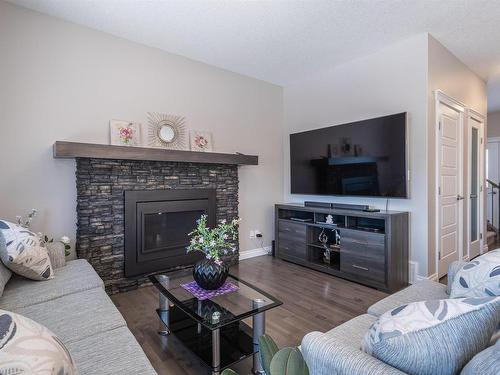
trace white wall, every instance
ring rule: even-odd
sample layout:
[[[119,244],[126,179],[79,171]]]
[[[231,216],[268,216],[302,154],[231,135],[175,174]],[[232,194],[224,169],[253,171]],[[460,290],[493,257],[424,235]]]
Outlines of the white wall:
[[[52,158],[52,143],[57,140],[108,143],[108,121],[115,118],[141,121],[146,124],[146,112],[155,111],[185,116],[189,128],[213,131],[215,150],[222,152],[239,152],[259,155],[259,166],[240,167],[240,182],[241,250],[257,248],[261,243],[247,239],[249,230],[260,229],[264,235],[264,245],[269,245],[273,230],[273,205],[282,199],[283,183],[282,119],[283,113],[282,88],[128,41],[17,7],[0,1],[0,217],[13,220],[16,215],[37,207],[40,212],[33,230],[45,231],[55,236],[66,234],[74,238],[76,217],[75,163],[71,160],[56,160]]]
[[[333,68],[325,72],[319,72],[314,76],[305,78],[285,88],[284,93],[285,112],[284,157],[285,161],[284,196],[286,202],[301,202],[305,200],[330,201],[372,205],[385,209],[386,200],[379,198],[324,197],[296,195],[290,194],[289,152],[289,137],[290,133],[407,111],[408,113],[410,168],[411,172],[410,199],[390,199],[389,209],[409,211],[411,224],[411,242],[410,259],[420,264],[419,275],[427,276],[427,204],[426,127],[427,53],[427,34],[422,34],[393,45],[376,53]]]
[[[487,115],[487,121],[488,125],[487,136],[488,138],[495,137],[500,137],[500,111],[497,111],[493,112],[489,112]]]
[[[429,276],[437,272],[436,265],[436,249],[435,240],[437,224],[435,206],[436,192],[435,175],[436,171],[435,164],[435,129],[436,123],[434,90],[440,90],[466,106],[486,116],[487,110],[487,100],[486,83],[434,38],[430,34],[428,40],[429,48],[428,73],[429,71],[428,82],[429,88],[427,93],[428,107],[428,149],[429,167],[428,171],[429,211],[429,245]],[[464,132],[463,136],[465,148],[463,154],[464,167],[468,160],[468,137],[467,126],[464,126]],[[468,200],[464,200],[464,213],[468,208]],[[486,210],[484,210],[484,223],[486,223]],[[466,230],[466,220],[464,220],[464,230]]]

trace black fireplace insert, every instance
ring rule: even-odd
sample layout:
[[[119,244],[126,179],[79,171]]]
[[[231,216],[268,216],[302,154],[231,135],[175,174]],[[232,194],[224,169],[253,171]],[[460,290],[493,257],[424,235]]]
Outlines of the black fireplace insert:
[[[189,234],[196,226],[196,220],[205,213],[208,217],[208,224],[211,226],[215,225],[216,199],[215,189],[199,189],[179,190],[132,191],[125,191],[125,277],[133,277],[193,264],[202,258],[203,254],[195,253],[187,253],[186,248],[189,243]]]

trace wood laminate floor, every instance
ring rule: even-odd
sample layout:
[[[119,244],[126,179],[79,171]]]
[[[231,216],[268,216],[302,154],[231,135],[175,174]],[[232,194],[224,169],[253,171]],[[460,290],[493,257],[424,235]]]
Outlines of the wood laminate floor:
[[[231,272],[283,301],[283,305],[266,313],[266,332],[274,338],[280,347],[298,345],[305,334],[312,331],[327,331],[358,315],[365,313],[368,307],[386,296],[383,292],[267,256],[262,256],[241,261],[239,265],[231,268]],[[155,310],[158,304],[158,295],[153,286],[111,296],[113,301],[124,317],[128,325],[159,375],[204,375],[209,373],[190,352],[173,337],[162,337],[157,334],[158,320]],[[248,358],[233,367],[240,375],[251,374],[252,360]]]

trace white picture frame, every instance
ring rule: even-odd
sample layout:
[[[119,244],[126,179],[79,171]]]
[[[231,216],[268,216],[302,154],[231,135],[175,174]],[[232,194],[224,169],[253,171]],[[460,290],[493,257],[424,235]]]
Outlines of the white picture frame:
[[[134,147],[138,147],[142,145],[142,133],[141,124],[137,122],[121,120],[116,120],[112,119],[114,120],[110,120],[110,144],[113,145]]]
[[[192,130],[190,133],[190,145],[191,151],[206,152],[213,152],[213,140],[212,133],[208,131]]]

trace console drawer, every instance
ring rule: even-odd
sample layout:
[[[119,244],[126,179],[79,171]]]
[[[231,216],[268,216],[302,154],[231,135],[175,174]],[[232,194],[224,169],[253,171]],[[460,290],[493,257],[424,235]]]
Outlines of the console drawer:
[[[284,221],[280,221],[278,230],[278,234],[280,241],[284,240],[285,241],[293,241],[300,242],[306,244],[306,232],[307,230],[306,225],[302,224]]]
[[[385,260],[383,256],[380,258],[345,251],[341,248],[340,259],[340,270],[343,272],[370,280],[382,283],[385,283]]]
[[[305,243],[306,242],[302,242],[284,239],[279,239],[278,244],[278,250],[280,257],[287,257],[298,258],[306,261],[307,255],[307,247]]]
[[[368,258],[376,258],[385,259],[385,247],[384,243],[367,243],[349,239],[341,238],[341,251],[344,253],[352,253],[353,255],[357,255],[364,256]]]
[[[306,225],[301,223],[296,223],[284,220],[280,220],[279,223],[279,232],[285,233],[289,233],[299,235],[305,236],[306,232]]]
[[[340,233],[341,235],[341,240],[355,243],[363,245],[366,244],[378,244],[383,245],[385,242],[385,234],[379,233],[368,232],[356,230],[345,229],[341,229]]]

